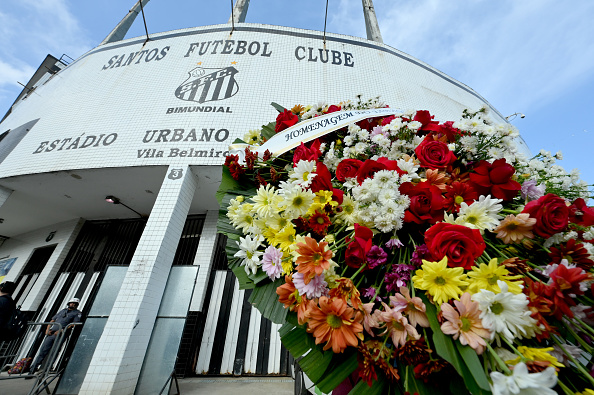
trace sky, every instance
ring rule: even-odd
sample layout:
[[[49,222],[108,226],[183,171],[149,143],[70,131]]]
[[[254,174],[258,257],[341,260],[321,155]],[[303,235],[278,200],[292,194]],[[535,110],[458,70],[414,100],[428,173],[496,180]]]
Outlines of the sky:
[[[594,185],[594,59],[594,0],[561,1],[543,0],[373,0],[384,43],[425,62],[474,89],[505,116],[518,112],[525,114],[525,118],[516,117],[512,122],[518,129],[533,153],[545,150],[564,153],[560,164],[568,171],[579,168],[582,179]],[[0,8],[0,117],[6,112],[22,89],[17,81],[25,85],[48,53],[60,59],[63,53],[75,59],[99,44],[134,4],[134,0],[1,0]],[[189,27],[226,23],[230,14],[231,0],[153,0],[144,8],[149,34]],[[322,0],[251,0],[245,22],[286,26],[323,31],[326,3]],[[328,0],[327,32],[366,37],[361,0]],[[125,38],[144,35],[144,26],[140,15]]]

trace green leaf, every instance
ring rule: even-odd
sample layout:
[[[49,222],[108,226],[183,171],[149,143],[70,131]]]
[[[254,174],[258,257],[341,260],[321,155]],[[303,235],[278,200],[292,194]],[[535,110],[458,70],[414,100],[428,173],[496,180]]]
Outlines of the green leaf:
[[[280,324],[284,323],[287,313],[287,309],[285,309],[283,304],[278,301],[278,294],[275,292],[278,286],[282,285],[284,279],[280,278],[273,282],[271,282],[265,285],[254,288],[248,301],[261,312],[261,315],[275,323]]]
[[[309,377],[312,382],[316,382],[320,380],[324,375],[333,357],[333,352],[328,351],[323,353],[318,347],[310,349],[312,350],[300,360],[298,362],[301,368],[305,374]]]
[[[286,109],[286,108],[277,103],[273,102],[270,104],[280,113],[284,112]]]
[[[269,122],[271,123],[262,126],[261,135],[266,141],[276,134],[275,128],[276,124],[276,122]]]
[[[469,346],[465,346],[458,342],[456,342],[457,349],[464,361],[466,366],[476,382],[481,389],[488,391],[490,391],[490,387],[488,379],[482,367],[482,364],[479,358],[474,349]]]
[[[436,387],[425,384],[422,380],[418,380],[415,378],[413,366],[407,365],[405,368],[405,390],[413,394],[416,392],[420,395],[430,395],[442,393]]]
[[[337,366],[331,366],[324,374],[324,378],[318,383],[316,383],[317,387],[325,393],[329,393],[347,378],[351,375],[354,370],[358,367],[357,352],[355,351],[348,355],[344,353],[334,355],[334,360],[336,360],[338,364]]]
[[[243,267],[239,266],[232,268],[232,270],[238,280],[239,284],[239,289],[252,289],[256,286],[255,285],[251,279],[248,276],[245,271]]]
[[[295,327],[293,330],[280,337],[283,345],[291,354],[295,358],[299,358],[312,348],[306,340],[309,336],[304,328],[300,327]]]
[[[230,172],[227,166],[222,166],[222,178],[221,183],[218,190],[216,194],[217,201],[219,202],[220,207],[223,207],[221,203],[224,196],[228,191],[239,189],[239,182],[232,177]],[[224,207],[226,208],[226,204]]]
[[[353,389],[349,393],[349,395],[382,395],[389,392],[384,390],[387,386],[387,382],[384,376],[378,373],[378,379],[372,382],[372,386],[370,388],[365,381],[361,380],[357,383]],[[396,390],[388,393],[395,394],[402,394],[397,387]]]
[[[232,144],[249,144],[243,140],[239,138],[236,138],[233,142]]]

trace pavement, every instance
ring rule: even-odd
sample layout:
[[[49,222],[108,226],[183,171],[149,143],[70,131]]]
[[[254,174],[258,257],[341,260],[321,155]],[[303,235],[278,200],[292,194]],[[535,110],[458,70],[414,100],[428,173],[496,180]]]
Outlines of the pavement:
[[[289,377],[274,377],[268,376],[265,377],[194,377],[178,379],[179,389],[179,393],[185,395],[193,395],[198,394],[205,395],[259,395],[263,394],[280,395],[294,395],[294,381]],[[17,378],[19,379],[0,380],[0,394],[21,395],[27,395],[35,383],[35,379],[31,379]],[[169,394],[176,394],[175,384],[172,384]],[[52,383],[49,388],[51,393],[56,385]],[[1,373],[0,378],[10,377],[5,373]],[[47,393],[43,390],[42,394]]]

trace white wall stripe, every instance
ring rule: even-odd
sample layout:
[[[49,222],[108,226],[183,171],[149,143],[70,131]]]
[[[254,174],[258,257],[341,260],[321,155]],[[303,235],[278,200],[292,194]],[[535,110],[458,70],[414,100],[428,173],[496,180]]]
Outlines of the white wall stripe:
[[[38,322],[44,320],[49,310],[54,303],[57,297],[68,277],[69,273],[61,273],[55,285],[42,308],[39,310],[39,314],[33,319]],[[24,342],[19,351],[18,359],[24,358],[29,353],[38,332],[41,330],[39,325],[35,326],[31,326],[28,330],[29,331]]]
[[[270,344],[268,364],[268,369],[267,373],[272,374],[272,373],[276,374],[280,373],[280,364],[281,346],[280,337],[278,331],[281,325],[273,323],[271,325]]]
[[[216,330],[217,322],[219,314],[223,291],[226,271],[216,271],[212,293],[204,330],[200,350],[198,361],[196,369],[196,373],[201,374],[207,373],[208,371]]]
[[[228,324],[222,361],[220,373],[223,374],[232,374],[233,370],[238,340],[238,336],[241,319],[241,311],[245,290],[239,290],[239,284],[236,278],[234,280],[234,288],[232,303],[228,320]]]
[[[90,280],[88,285],[83,294],[81,298],[81,302],[78,309],[84,312],[84,309],[89,299],[89,297],[91,293],[100,274],[100,272],[94,272]]]
[[[24,284],[28,276],[31,276],[31,279],[27,285],[23,292],[19,298],[16,302],[17,306],[22,304],[28,295],[31,289],[39,276],[39,273],[35,273],[31,275],[24,276],[19,286],[19,289],[22,284]],[[19,292],[17,288],[17,290],[15,293]]]
[[[244,367],[244,373],[256,373],[257,363],[257,357],[259,341],[260,324],[261,320],[261,315],[259,311],[254,307],[252,307],[251,312],[249,329],[247,343],[245,360]]]

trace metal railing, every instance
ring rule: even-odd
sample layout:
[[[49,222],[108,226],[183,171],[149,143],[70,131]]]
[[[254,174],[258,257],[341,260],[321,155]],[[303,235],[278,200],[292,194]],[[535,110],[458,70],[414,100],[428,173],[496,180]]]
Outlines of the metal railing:
[[[35,374],[24,374],[21,372],[18,374],[5,377],[0,377],[0,380],[21,379],[29,379],[34,378],[36,379],[28,395],[39,394],[45,390],[49,394],[50,392],[48,388],[51,383],[62,374],[62,369],[52,372],[52,368],[56,362],[58,356],[66,338],[67,338],[67,329],[73,330],[76,326],[82,325],[82,323],[71,323],[63,330],[61,323],[51,322],[29,322],[28,325],[32,327],[37,326],[50,325],[59,327],[54,336],[56,337],[48,354],[42,362],[42,368]],[[6,357],[14,357],[17,355],[4,356]],[[33,369],[36,367],[32,366],[29,368]]]

